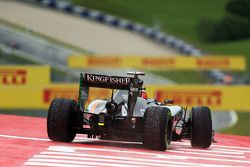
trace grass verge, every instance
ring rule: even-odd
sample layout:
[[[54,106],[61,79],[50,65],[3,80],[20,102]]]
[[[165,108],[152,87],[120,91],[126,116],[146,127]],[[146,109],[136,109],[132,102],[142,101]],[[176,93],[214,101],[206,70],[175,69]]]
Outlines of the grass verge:
[[[12,110],[8,109],[0,109],[0,114],[5,114],[16,115],[25,116],[40,117],[46,117],[47,115],[47,111],[45,110],[40,110],[34,109],[35,110],[28,109],[30,110],[26,109],[17,109],[19,110],[10,109]]]
[[[205,83],[207,83],[211,81],[206,77],[205,76],[202,72],[192,71],[150,71],[152,72],[163,77],[167,78],[176,82],[176,83],[185,84]]]
[[[222,133],[231,134],[239,135],[250,136],[249,122],[250,118],[250,114],[246,112],[243,112],[239,111],[238,113],[237,111],[238,118],[238,122],[233,127],[226,129],[225,129],[221,131]]]

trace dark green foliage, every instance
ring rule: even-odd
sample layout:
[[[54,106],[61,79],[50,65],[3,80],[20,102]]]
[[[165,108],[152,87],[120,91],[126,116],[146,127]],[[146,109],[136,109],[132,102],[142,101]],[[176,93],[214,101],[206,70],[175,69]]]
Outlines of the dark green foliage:
[[[250,0],[231,0],[227,3],[226,8],[226,10],[229,14],[230,13],[250,19]]]
[[[221,20],[217,21],[213,21],[208,19],[200,21],[199,25],[198,26],[198,31],[201,39],[212,42],[213,41],[231,41],[233,40],[249,38],[250,36],[250,1],[248,0],[231,0],[227,3],[226,7],[227,15],[222,18]]]
[[[248,20],[244,18],[232,15],[228,15],[220,20],[215,27],[214,33],[215,37],[214,40],[217,41],[226,40],[226,41],[230,40],[241,39],[250,37],[250,24]]]
[[[199,32],[202,39],[206,41],[227,41],[239,39],[242,39],[250,37],[250,22],[245,18],[240,17],[233,15],[227,15],[219,21],[205,20],[201,21],[198,27]]]
[[[203,19],[203,21],[202,19],[198,25],[198,30],[197,30],[201,39],[205,41],[214,41],[214,32],[216,25],[217,22],[215,20],[209,19]]]

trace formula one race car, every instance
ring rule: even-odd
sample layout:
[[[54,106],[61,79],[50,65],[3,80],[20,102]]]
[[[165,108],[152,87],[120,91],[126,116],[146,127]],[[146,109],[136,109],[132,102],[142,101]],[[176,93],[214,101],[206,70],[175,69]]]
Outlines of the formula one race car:
[[[78,103],[74,100],[68,99],[57,98],[52,101],[48,111],[47,124],[47,130],[49,138],[53,141],[68,142],[73,141],[77,133],[86,134],[89,138],[93,138],[97,137],[101,139],[110,140],[137,141],[142,142],[146,148],[156,150],[166,150],[172,141],[184,139],[190,139],[192,147],[206,148],[210,146],[213,137],[212,128],[211,112],[209,108],[204,106],[198,107],[193,107],[188,113],[187,109],[173,104],[173,100],[165,100],[163,103],[153,99],[148,98],[143,85],[143,81],[138,77],[145,74],[141,72],[129,72],[126,74],[134,76],[132,77],[108,76],[104,75],[88,74],[81,74]],[[88,98],[90,87],[108,88],[112,90],[112,94],[110,99],[97,99],[91,102],[85,110],[85,105]]]

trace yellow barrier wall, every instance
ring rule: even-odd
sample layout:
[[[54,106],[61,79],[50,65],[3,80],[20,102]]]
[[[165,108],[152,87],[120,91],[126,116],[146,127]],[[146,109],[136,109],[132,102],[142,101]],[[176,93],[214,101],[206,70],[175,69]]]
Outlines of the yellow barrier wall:
[[[0,85],[30,85],[49,84],[50,82],[50,67],[48,66],[17,66],[1,65],[0,68]]]
[[[27,109],[48,109],[50,102],[55,98],[68,98],[77,100],[78,98],[79,87],[78,84],[50,84],[52,85],[42,86],[0,86],[0,108],[9,109],[18,109],[22,108]],[[111,90],[108,89],[92,88],[90,90],[90,95],[88,99],[88,103],[96,98],[107,98],[111,97]]]
[[[211,86],[189,85],[178,85],[173,86],[147,86],[148,97],[155,98],[163,102],[164,99],[175,99],[175,104],[183,106],[188,106],[205,105],[209,107],[214,110],[225,110],[232,109],[244,111],[250,111],[250,106],[249,102],[250,96],[250,86]],[[0,86],[0,108],[9,109],[19,108],[30,109],[47,109],[50,103],[53,98],[58,97],[77,99],[78,93],[78,84],[51,84],[53,85],[41,86]],[[111,91],[108,89],[103,89],[91,88],[89,96],[89,101],[90,101],[96,98],[109,98],[111,95]]]
[[[250,86],[212,86],[186,85],[181,86],[174,86],[160,87],[154,86],[150,88],[154,90],[153,91],[155,96],[158,100],[162,101],[165,99],[174,99],[176,104],[184,106],[189,106],[189,107],[197,105],[204,105],[209,107],[215,110],[223,110],[230,109],[250,111],[250,106],[249,102],[250,96]]]
[[[158,56],[158,57],[153,56],[149,57],[131,56],[84,56],[77,55],[75,56],[73,55],[68,57],[68,66],[74,68],[100,68],[104,67],[119,68],[127,68],[129,67],[145,69],[171,70],[208,70],[212,69],[231,70],[241,71],[246,69],[246,59],[242,56],[212,56],[194,57],[182,56],[162,57]]]

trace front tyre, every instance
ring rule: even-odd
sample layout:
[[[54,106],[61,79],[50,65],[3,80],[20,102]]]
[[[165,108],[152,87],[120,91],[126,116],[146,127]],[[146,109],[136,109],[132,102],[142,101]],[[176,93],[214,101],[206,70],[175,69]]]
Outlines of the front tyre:
[[[191,117],[191,125],[192,123],[191,130],[191,145],[194,147],[204,148],[208,148],[211,144],[212,140],[212,125],[211,112],[209,108],[205,106],[201,106],[203,107],[194,107],[192,108]]]
[[[144,146],[149,149],[158,150],[163,151],[167,149],[170,144],[172,136],[172,124],[170,118],[170,112],[167,108],[159,107],[150,107],[146,109],[144,116],[144,123],[143,142]]]
[[[52,141],[67,142],[72,142],[76,136],[75,125],[76,110],[77,104],[75,100],[66,99],[60,98],[55,98],[51,103],[48,111],[47,122],[47,130],[48,136]]]

